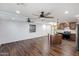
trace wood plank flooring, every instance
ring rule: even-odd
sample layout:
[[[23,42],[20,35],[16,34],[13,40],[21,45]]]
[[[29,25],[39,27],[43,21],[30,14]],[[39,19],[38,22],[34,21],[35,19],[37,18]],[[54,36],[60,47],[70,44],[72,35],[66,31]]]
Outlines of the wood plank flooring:
[[[0,56],[79,56],[79,52],[75,50],[75,42],[74,41],[70,41],[64,40],[63,39],[62,44],[58,45],[50,45],[50,42],[48,41],[48,37],[41,37],[37,38],[34,38],[32,39],[19,41],[10,43],[4,44],[0,46]]]

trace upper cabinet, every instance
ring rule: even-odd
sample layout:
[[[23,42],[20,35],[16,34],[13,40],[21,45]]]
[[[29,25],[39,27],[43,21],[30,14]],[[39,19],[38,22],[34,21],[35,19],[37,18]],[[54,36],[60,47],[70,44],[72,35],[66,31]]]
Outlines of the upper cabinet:
[[[71,22],[70,21],[69,26],[71,30],[75,30],[76,28],[76,22]]]
[[[76,22],[69,22],[68,24],[64,23],[59,23],[58,26],[59,31],[60,30],[64,30],[65,27],[69,26],[71,30],[75,30],[76,28]]]
[[[58,25],[58,29],[59,29],[63,30],[65,26],[64,24],[66,23],[59,23]]]

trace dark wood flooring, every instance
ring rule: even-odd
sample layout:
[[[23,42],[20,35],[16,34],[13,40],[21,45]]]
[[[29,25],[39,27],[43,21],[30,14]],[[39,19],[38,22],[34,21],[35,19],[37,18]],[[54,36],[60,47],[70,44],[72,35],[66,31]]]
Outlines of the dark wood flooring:
[[[38,38],[34,38],[32,39],[19,41],[5,44],[2,44],[0,47],[0,56],[79,56],[79,52],[75,50],[75,42],[73,41],[64,40],[63,39],[62,44],[58,45],[50,45],[50,42],[48,41],[48,37],[40,37]]]

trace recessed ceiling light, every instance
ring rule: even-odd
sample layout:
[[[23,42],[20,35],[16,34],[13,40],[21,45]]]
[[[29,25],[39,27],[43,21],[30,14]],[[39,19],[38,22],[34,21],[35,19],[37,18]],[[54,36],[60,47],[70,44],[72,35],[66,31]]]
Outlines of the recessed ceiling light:
[[[17,12],[15,13],[20,14],[20,11],[18,10],[15,11]]]
[[[69,12],[70,11],[65,11],[64,14],[68,14]]]
[[[42,27],[45,29],[46,27],[45,23]]]

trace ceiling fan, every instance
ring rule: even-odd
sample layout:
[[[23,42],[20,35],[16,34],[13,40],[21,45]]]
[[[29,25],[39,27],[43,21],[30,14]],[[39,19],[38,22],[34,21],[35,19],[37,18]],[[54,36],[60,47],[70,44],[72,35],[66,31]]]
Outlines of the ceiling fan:
[[[46,13],[43,11],[42,12],[41,11],[39,15],[33,14],[34,16],[38,16],[40,18],[54,18],[54,17],[48,15],[52,14],[50,12]]]
[[[33,23],[34,22],[29,19],[31,18],[27,18],[27,22],[29,23]]]
[[[40,21],[30,20],[33,18],[27,18],[27,21],[25,22],[30,23],[39,23],[37,24],[42,23]]]

